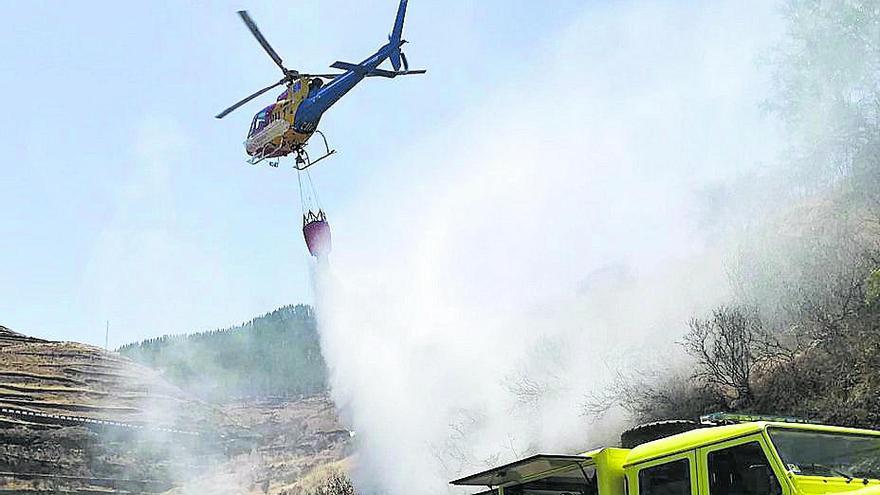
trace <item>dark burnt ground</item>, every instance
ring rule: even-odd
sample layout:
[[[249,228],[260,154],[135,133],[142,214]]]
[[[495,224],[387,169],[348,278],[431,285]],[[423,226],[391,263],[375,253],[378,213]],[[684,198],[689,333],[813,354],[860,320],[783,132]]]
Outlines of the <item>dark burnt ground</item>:
[[[304,478],[325,466],[336,464],[352,455],[354,448],[352,433],[339,423],[333,402],[325,394],[293,400],[265,398],[255,401],[242,401],[227,405],[224,410],[256,440],[250,457],[255,460],[246,493],[290,494],[301,491],[296,489]]]

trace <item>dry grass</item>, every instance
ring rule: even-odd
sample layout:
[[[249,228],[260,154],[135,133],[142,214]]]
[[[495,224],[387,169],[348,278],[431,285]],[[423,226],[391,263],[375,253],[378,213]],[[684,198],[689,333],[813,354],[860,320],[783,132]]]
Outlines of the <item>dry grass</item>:
[[[326,396],[288,400],[249,401],[224,405],[203,403],[164,381],[159,374],[120,356],[92,346],[68,342],[53,342],[31,338],[0,327],[0,486],[26,492],[128,493],[132,483],[153,479],[140,493],[157,493],[158,486],[178,485],[168,493],[287,493],[305,486],[300,479],[315,480],[326,466],[343,466],[337,462],[351,454],[350,433],[338,423],[333,405]],[[94,421],[105,421],[146,428],[99,424]]]

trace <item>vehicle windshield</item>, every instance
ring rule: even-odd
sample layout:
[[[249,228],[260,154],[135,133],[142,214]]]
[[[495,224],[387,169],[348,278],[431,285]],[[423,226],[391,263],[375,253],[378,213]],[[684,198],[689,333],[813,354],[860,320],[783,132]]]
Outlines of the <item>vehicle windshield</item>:
[[[787,469],[795,474],[813,476],[880,479],[880,436],[802,430],[782,428],[769,428],[769,435]]]

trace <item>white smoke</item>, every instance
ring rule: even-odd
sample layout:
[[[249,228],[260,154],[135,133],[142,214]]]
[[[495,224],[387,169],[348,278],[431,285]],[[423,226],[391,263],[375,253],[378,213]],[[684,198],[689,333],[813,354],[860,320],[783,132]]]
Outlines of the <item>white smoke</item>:
[[[637,361],[677,359],[674,344],[688,317],[723,300],[728,293],[722,258],[725,246],[709,237],[718,218],[703,200],[705,189],[735,178],[775,155],[774,128],[757,110],[766,86],[755,61],[777,31],[773,13],[767,5],[730,1],[709,5],[590,6],[546,47],[545,65],[512,74],[509,83],[428,140],[405,147],[397,174],[368,185],[381,208],[363,207],[331,218],[336,235],[332,266],[318,267],[317,299],[323,349],[331,369],[333,396],[358,434],[360,451],[357,480],[363,490],[391,493],[446,493],[449,478],[537,451],[580,451],[607,439],[616,422],[592,425],[581,413],[585,395],[605,383],[613,367]]]

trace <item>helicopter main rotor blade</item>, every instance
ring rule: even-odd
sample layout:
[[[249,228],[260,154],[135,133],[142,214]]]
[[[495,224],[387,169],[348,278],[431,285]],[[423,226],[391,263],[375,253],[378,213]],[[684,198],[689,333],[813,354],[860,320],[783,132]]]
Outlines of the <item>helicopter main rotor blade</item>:
[[[262,89],[247,97],[243,99],[238,102],[215,116],[215,118],[220,119],[224,117],[241,106],[245,104],[255,98],[272,89],[285,83],[285,80],[282,80],[277,83]]]
[[[306,74],[300,73],[299,76],[303,78],[325,78],[330,79],[338,77],[342,75],[344,75],[344,73],[327,74]]]
[[[289,71],[284,66],[281,58],[264,37],[255,23],[250,17],[247,11],[237,11],[243,21],[260,44],[273,60],[282,70],[286,75]]]

